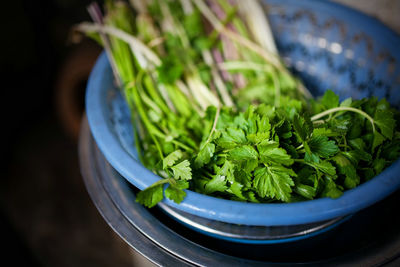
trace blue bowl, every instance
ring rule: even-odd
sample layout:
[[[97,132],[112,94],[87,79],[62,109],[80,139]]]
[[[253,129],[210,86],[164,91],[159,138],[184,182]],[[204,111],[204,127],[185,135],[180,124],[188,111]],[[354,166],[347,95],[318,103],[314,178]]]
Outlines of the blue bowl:
[[[302,79],[315,96],[321,95],[327,89],[332,89],[343,99],[348,97],[359,98],[370,96],[386,97],[393,106],[400,107],[400,38],[392,31],[374,19],[343,6],[326,1],[306,0],[270,0],[265,2],[268,6],[270,20],[278,48],[285,61]],[[183,211],[205,218],[228,223],[265,226],[294,225],[318,222],[355,213],[381,200],[400,187],[400,161],[398,160],[373,179],[351,190],[346,191],[339,199],[326,198],[287,204],[269,204],[247,203],[221,199],[200,194],[187,190],[187,196],[182,203],[177,204],[167,199],[162,201],[166,204]],[[136,152],[129,109],[118,89],[114,86],[112,72],[106,55],[103,53],[99,58],[89,78],[86,97],[86,110],[90,128],[99,148],[112,166],[129,182],[140,189],[144,189],[161,178],[146,169],[139,161]]]

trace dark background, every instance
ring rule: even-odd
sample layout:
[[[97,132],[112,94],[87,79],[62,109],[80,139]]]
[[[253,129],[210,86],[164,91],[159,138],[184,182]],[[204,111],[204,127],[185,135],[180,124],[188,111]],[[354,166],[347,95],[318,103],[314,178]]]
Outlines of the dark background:
[[[73,25],[89,19],[86,8],[90,1],[74,0],[40,1],[18,0],[15,1],[2,1],[0,21],[1,33],[1,64],[2,102],[1,107],[2,133],[2,182],[0,188],[0,232],[2,245],[2,261],[14,266],[132,266],[132,255],[129,247],[113,233],[95,208],[86,191],[79,170],[77,146],[77,137],[79,130],[79,123],[83,110],[84,89],[88,73],[101,48],[86,38],[79,44],[69,43],[69,34]]]
[[[94,206],[87,193],[79,169],[77,146],[80,119],[83,112],[83,104],[85,84],[91,67],[100,50],[98,46],[86,38],[79,44],[69,43],[69,34],[73,25],[82,21],[89,20],[85,7],[92,1],[84,0],[46,0],[42,1],[14,0],[2,1],[0,21],[1,47],[0,54],[1,92],[2,149],[1,158],[2,170],[0,192],[0,233],[3,246],[1,260],[15,266],[131,266],[135,263],[132,251],[111,229],[104,221]],[[400,33],[400,26],[398,18],[399,0],[336,0],[354,6],[370,14],[374,14]]]

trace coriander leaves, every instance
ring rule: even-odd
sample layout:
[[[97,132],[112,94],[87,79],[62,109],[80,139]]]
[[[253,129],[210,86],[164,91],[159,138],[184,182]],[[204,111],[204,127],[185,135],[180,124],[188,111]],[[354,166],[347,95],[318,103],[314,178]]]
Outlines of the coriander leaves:
[[[279,200],[285,202],[290,202],[291,193],[292,191],[291,187],[295,185],[291,177],[296,175],[292,169],[286,168],[281,165],[272,165],[259,168],[254,173],[254,181],[253,183],[259,196],[262,198],[267,197],[273,199]]]
[[[243,112],[234,111],[230,108],[221,109],[218,119],[214,116],[206,116],[204,124],[203,143],[193,155],[184,154],[179,148],[166,156],[162,161],[164,170],[169,171],[176,182],[187,181],[190,189],[205,194],[235,200],[253,202],[290,202],[325,197],[339,197],[344,191],[355,187],[378,174],[400,155],[398,146],[391,148],[390,143],[400,144],[400,135],[395,129],[394,111],[384,105],[377,105],[371,109],[366,98],[360,106],[359,102],[346,100],[347,108],[313,120],[318,114],[308,115],[310,111],[304,106],[293,115],[285,106],[277,107],[265,105],[251,105]],[[338,101],[334,106],[327,104],[328,99],[338,99],[334,92],[328,91],[323,98],[314,102],[321,107],[319,114],[331,109],[340,107]],[[165,196],[177,202],[182,201],[184,194],[183,187],[179,187],[171,183],[165,191]],[[160,188],[149,187],[150,193],[138,200],[145,205],[151,204],[160,199]],[[369,119],[364,117],[363,113],[370,114],[377,128],[372,128]],[[360,128],[356,131],[351,129],[353,124]],[[209,115],[216,111],[208,111]]]

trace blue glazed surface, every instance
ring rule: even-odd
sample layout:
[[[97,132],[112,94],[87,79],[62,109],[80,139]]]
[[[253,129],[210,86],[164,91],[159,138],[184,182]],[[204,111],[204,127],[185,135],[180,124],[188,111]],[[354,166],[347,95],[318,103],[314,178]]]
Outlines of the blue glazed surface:
[[[308,88],[317,96],[327,89],[331,89],[340,94],[341,99],[348,97],[358,98],[374,95],[386,98],[394,105],[400,108],[400,37],[375,20],[345,7],[325,1],[307,0],[298,1],[292,0],[267,0],[270,13],[270,22],[281,54],[296,73],[304,80]],[[354,189],[347,191],[338,199],[320,199],[296,203],[282,204],[268,204],[246,203],[220,199],[188,191],[185,200],[178,205],[167,199],[163,202],[183,211],[210,219],[236,224],[269,226],[302,224],[326,220],[354,213],[384,198],[400,187],[400,161],[398,160],[378,176]],[[112,166],[131,183],[142,190],[161,178],[142,166],[137,159],[129,110],[118,90],[114,87],[112,73],[105,53],[99,57],[89,79],[86,98],[86,110],[91,131],[99,147]]]

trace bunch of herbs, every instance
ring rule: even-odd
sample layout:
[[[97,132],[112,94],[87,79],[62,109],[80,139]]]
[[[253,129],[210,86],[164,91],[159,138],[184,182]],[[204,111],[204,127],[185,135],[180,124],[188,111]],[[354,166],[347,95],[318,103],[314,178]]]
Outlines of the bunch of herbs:
[[[279,57],[267,19],[257,0],[194,0],[166,1],[136,0],[130,4],[120,1],[105,1],[105,16],[95,3],[88,8],[95,23],[81,23],[77,29],[86,33],[103,45],[108,55],[116,80],[132,112],[132,123],[137,141],[136,145],[141,162],[162,179],[137,194],[137,201],[151,208],[165,197],[179,203],[186,197],[185,188],[201,193],[232,200],[264,203],[275,202],[292,202],[325,197],[337,198],[345,191],[373,178],[400,156],[400,135],[398,127],[398,112],[385,100],[374,97],[357,100],[347,99],[339,103],[339,97],[329,90],[320,99],[313,99],[300,81],[289,72]]]

